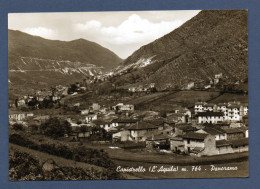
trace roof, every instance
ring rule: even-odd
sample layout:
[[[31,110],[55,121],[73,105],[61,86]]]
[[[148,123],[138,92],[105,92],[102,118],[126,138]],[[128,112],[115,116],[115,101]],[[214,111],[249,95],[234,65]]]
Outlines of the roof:
[[[230,141],[230,142],[232,146],[233,147],[237,147],[246,145],[250,144],[248,142],[248,138],[242,138],[242,139]]]
[[[204,105],[206,103],[204,102],[196,102],[195,105]]]
[[[145,120],[145,122],[158,126],[159,126],[163,125],[164,121],[163,119],[157,119],[153,120]]]
[[[191,124],[183,123],[179,123],[181,124],[176,124],[175,127],[184,127],[185,126],[192,127],[192,125]]]
[[[151,136],[146,139],[148,140],[152,140],[150,141],[158,140],[162,140],[169,139],[170,136],[166,134],[159,134],[157,135]]]
[[[73,131],[71,132],[76,133],[83,133],[83,132],[82,128],[80,127],[73,127]],[[90,127],[85,127],[84,129],[86,130],[84,132],[88,132],[92,130],[92,128]]]
[[[204,128],[213,128],[211,127],[215,128],[220,129],[218,128],[226,127],[230,127],[230,124],[226,123],[219,123],[215,124],[209,123],[205,123],[202,125],[206,127]]]
[[[225,140],[219,140],[217,141],[216,142],[216,147],[230,146],[231,145],[229,141]]]
[[[94,117],[98,115],[96,114],[91,114],[93,113],[86,115],[86,117]]]
[[[226,132],[225,133],[229,134],[236,133],[242,133],[244,132],[240,129],[236,128],[230,128],[226,129],[222,129]]]
[[[248,130],[248,127],[240,127],[239,129],[244,132]]]
[[[225,133],[225,131],[220,128],[216,127],[207,127],[203,129],[204,131],[212,135],[216,135]]]
[[[240,109],[241,106],[239,105],[231,105],[227,107],[230,108],[236,108]]]
[[[248,107],[248,103],[242,103],[239,105],[246,107]]]
[[[203,116],[201,117],[208,116],[223,116],[224,115],[223,112],[218,112],[209,111],[205,112],[198,112],[198,116]]]
[[[189,152],[194,153],[198,153],[204,150],[205,149],[200,147],[196,147]]]
[[[127,129],[130,130],[140,130],[153,129],[157,129],[158,127],[152,124],[145,122],[137,122],[136,124],[128,127]]]
[[[108,122],[106,122],[103,120],[94,120],[93,123],[97,125],[103,125],[107,123]]]
[[[243,116],[243,119],[248,119],[248,115],[244,115],[246,116]]]
[[[186,116],[182,113],[169,113],[168,112],[167,117],[181,117]]]
[[[173,136],[175,137],[170,137],[170,140],[179,141],[183,141],[183,137],[181,136]]]
[[[225,103],[219,103],[216,105],[221,106],[227,106],[227,104]]]
[[[128,127],[122,126],[115,126],[117,127],[113,127],[108,131],[111,132],[116,133],[122,131],[126,129]]]
[[[197,129],[196,128],[191,126],[192,125],[176,125],[175,127],[185,132],[190,131],[196,131]]]
[[[139,121],[136,119],[114,119],[110,122],[123,123],[135,123]]]
[[[214,104],[205,104],[204,107],[214,107]]]
[[[191,132],[187,133],[183,135],[183,138],[188,139],[193,139],[204,140],[208,135],[209,134],[199,133],[198,133]]]

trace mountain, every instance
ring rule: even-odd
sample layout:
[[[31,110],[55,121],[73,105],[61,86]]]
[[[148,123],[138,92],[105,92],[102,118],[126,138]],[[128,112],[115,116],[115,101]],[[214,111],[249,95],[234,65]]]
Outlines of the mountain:
[[[168,85],[177,86],[182,86],[191,81],[205,81],[213,78],[215,74],[222,73],[224,77],[233,82],[238,80],[247,79],[248,75],[248,47],[247,10],[204,10],[178,28],[166,35],[142,47],[136,51],[124,61],[117,68],[113,70],[113,75],[121,75],[118,81],[119,85],[123,83],[137,84],[135,83],[155,83],[158,88],[164,88]]]
[[[11,89],[16,88],[25,89],[47,87],[60,84],[67,84],[82,80],[84,78],[102,73],[111,69],[112,68],[117,66],[122,60],[114,53],[96,43],[82,39],[75,40],[66,42],[67,41],[50,40],[35,36],[30,35],[19,31],[8,30],[8,60],[9,84]]]

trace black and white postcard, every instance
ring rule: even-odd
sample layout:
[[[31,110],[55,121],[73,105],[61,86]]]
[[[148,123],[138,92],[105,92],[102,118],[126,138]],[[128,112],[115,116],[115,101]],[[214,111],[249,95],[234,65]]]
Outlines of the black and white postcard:
[[[173,11],[139,11],[91,12],[27,13],[8,13],[8,69],[9,113],[9,181],[60,180],[102,180],[137,179],[209,178],[249,177],[248,164],[248,110],[248,10],[175,10]]]

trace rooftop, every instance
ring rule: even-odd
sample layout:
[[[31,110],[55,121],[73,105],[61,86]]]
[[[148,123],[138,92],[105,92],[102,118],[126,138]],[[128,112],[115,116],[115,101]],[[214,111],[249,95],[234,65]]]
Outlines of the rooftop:
[[[164,119],[157,119],[153,120],[146,120],[145,122],[158,126],[159,126],[163,125],[164,121]]]
[[[226,132],[222,129],[217,127],[207,127],[203,129],[204,131],[212,135],[216,135],[225,133]]]
[[[186,124],[182,124],[180,125],[176,125],[175,127],[181,130],[186,132],[189,131],[196,131],[197,129],[196,128],[191,126],[192,125],[186,125],[188,124],[184,125]]]
[[[248,139],[249,138],[242,138],[242,139],[230,141],[230,142],[232,146],[232,147],[236,147],[248,145],[249,144]]]
[[[148,140],[152,140],[150,141],[157,140],[162,140],[169,139],[170,135],[164,134],[159,134],[157,135],[151,136],[146,139]]]
[[[198,116],[223,116],[224,115],[223,112],[218,112],[208,111],[206,112],[198,112]]]
[[[243,133],[243,131],[241,129],[237,128],[230,128],[226,129],[222,129],[226,132],[225,133],[229,134],[236,133]]]
[[[204,148],[199,147],[195,147],[195,148],[190,151],[190,152],[194,153],[198,153],[204,150]]]
[[[242,106],[238,105],[231,105],[227,107],[230,108],[238,108],[238,109]]]
[[[196,102],[195,105],[204,105],[206,103],[204,102]]]
[[[214,107],[214,104],[205,104],[204,107]]]
[[[227,104],[225,103],[219,103],[216,105],[221,106],[227,106]]]
[[[128,130],[142,130],[153,129],[157,129],[158,127],[152,124],[145,122],[137,122],[136,124],[129,127],[128,126]]]
[[[114,119],[110,122],[123,123],[134,123],[138,122],[138,119]]]
[[[231,145],[229,141],[225,140],[219,140],[217,141],[216,142],[216,147],[230,146]]]
[[[179,141],[183,141],[183,137],[181,136],[173,136],[175,137],[170,137],[170,140]]]
[[[188,134],[187,132],[184,136],[183,134],[183,138],[187,139],[191,139],[204,140],[208,135],[209,134],[199,133],[189,132]]]

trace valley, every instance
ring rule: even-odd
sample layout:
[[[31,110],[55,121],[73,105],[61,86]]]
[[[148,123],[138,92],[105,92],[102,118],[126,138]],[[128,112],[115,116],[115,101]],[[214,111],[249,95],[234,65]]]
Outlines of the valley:
[[[9,174],[11,180],[105,180],[109,179],[204,178],[248,177],[248,137],[248,118],[249,114],[248,99],[248,53],[247,10],[204,10],[173,31],[141,47],[124,60],[108,49],[96,43],[81,38],[69,41],[50,40],[13,30],[8,31],[9,136],[9,155],[11,160]],[[150,171],[153,166],[158,167],[180,166],[180,172],[163,172]],[[143,173],[118,171],[118,167],[141,167],[148,170]],[[212,165],[220,167],[236,167],[236,170],[223,171],[211,171]]]

